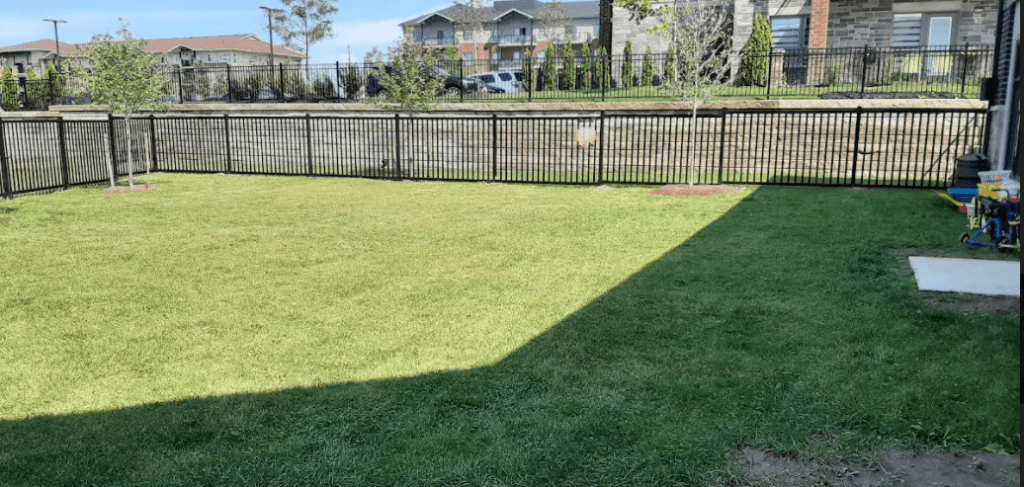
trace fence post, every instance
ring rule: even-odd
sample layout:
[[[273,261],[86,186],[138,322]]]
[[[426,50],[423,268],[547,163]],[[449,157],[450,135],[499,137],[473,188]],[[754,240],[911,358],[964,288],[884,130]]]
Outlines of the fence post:
[[[285,92],[285,78],[284,74],[283,63],[279,63],[279,75],[280,85],[279,100],[284,100]]]
[[[526,66],[526,70],[523,72],[527,75],[525,79],[527,81],[528,101],[532,103],[535,80],[535,76],[533,72],[532,47],[531,48],[531,56],[527,58]]]
[[[491,180],[494,181],[497,179],[498,157],[498,147],[497,143],[498,139],[497,130],[497,124],[498,118],[497,114],[492,114],[492,176]]]
[[[115,136],[115,128],[112,114],[108,113],[108,120],[107,118],[108,125],[109,141],[113,178],[115,185],[118,176],[116,147]]]
[[[60,117],[58,120],[58,139],[60,154],[61,174],[62,172],[63,185],[65,190],[70,189],[70,178],[67,154],[67,147],[65,137],[65,125],[64,118]]]
[[[342,88],[342,78],[340,68],[340,62],[336,60],[336,81],[337,79],[336,87],[336,91],[338,98],[342,98],[341,92]]]
[[[13,193],[10,178],[10,169],[8,163],[9,163],[6,151],[6,137],[4,129],[4,122],[2,118],[0,118],[0,184],[0,192],[3,198],[11,198]]]
[[[726,142],[727,128],[727,108],[723,108],[721,116],[720,137],[719,171],[718,174],[718,183],[721,184],[724,182],[724,165]]]
[[[401,164],[400,160],[401,154],[401,145],[400,122],[400,115],[396,113],[395,116],[394,128],[395,130],[395,173],[399,178],[401,175]]]
[[[177,71],[178,90],[179,96],[179,104],[184,104],[184,95],[183,84],[182,71],[180,67]]]
[[[601,110],[600,114],[598,148],[598,167],[597,184],[599,185],[603,184],[603,173],[605,130],[605,112]]]
[[[460,89],[460,103],[464,103],[465,89],[465,84],[462,80],[464,77],[464,60],[459,58],[459,68],[460,84],[463,84],[463,89]]]
[[[224,113],[225,146],[226,148],[226,174],[233,174],[231,151],[230,128],[229,115]]]
[[[152,171],[158,171],[158,162],[156,150],[157,146],[156,142],[155,119],[155,115],[151,114],[149,118],[150,118],[150,133],[151,135],[150,140],[151,159]]]
[[[770,48],[768,54],[768,74],[766,86],[766,99],[770,101],[771,95],[771,88],[773,75],[774,55],[774,48]]]
[[[862,59],[862,67],[861,90],[861,99],[864,99],[865,95],[866,87],[866,83],[868,67],[868,57],[869,47],[865,44]]]
[[[314,175],[314,164],[312,151],[311,116],[308,112],[305,116],[306,132],[307,163],[308,169],[308,176],[311,177]]]
[[[856,118],[854,142],[853,155],[851,174],[851,181],[850,185],[852,186],[856,185],[857,177],[857,169],[859,157],[859,152],[861,129],[862,123],[863,107],[858,107],[856,113]]]
[[[234,103],[234,100],[232,86],[231,71],[231,67],[229,63],[226,67],[226,75],[227,81],[228,99],[229,103]]]
[[[963,72],[961,88],[961,94],[965,94],[966,87],[966,83],[968,71],[968,66],[969,48],[970,46],[968,42],[964,47],[962,59],[963,67]]]

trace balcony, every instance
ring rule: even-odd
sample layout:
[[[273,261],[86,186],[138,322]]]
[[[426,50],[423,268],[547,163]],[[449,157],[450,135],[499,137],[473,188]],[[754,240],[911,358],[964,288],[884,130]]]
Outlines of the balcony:
[[[594,39],[594,35],[589,33],[565,34],[559,36],[547,35],[532,36],[515,33],[509,33],[495,34],[493,32],[487,42],[501,46],[519,46],[530,45],[542,41],[552,41],[556,43],[561,43],[570,42],[575,44],[590,42]]]
[[[445,46],[451,46],[458,45],[459,43],[458,39],[452,36],[448,36],[437,38],[424,38],[421,36],[414,36],[414,42],[426,46],[434,47]]]
[[[490,43],[494,43],[503,46],[517,46],[528,45],[533,42],[533,37],[529,35],[513,34],[492,34],[488,41]]]

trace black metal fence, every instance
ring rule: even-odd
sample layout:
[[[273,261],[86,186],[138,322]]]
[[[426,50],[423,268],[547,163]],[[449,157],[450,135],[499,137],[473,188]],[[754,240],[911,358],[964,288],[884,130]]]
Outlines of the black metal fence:
[[[991,73],[994,54],[992,46],[956,46],[947,48],[857,48],[751,51],[735,52],[728,55],[735,72],[731,82],[723,85],[719,96],[728,99],[831,98],[945,98],[977,96],[982,79]],[[441,62],[438,76],[445,80],[445,89],[438,93],[438,101],[532,102],[549,100],[600,101],[631,99],[677,99],[680,93],[673,85],[681,70],[677,60],[667,54],[639,54],[581,58],[530,58]],[[164,101],[174,103],[354,102],[386,97],[388,92],[376,75],[384,64],[331,64],[258,66],[206,66],[169,69],[164,75]],[[23,109],[45,109],[50,103],[89,103],[90,97],[82,79],[62,75],[56,83],[45,80],[20,84]]]
[[[506,116],[472,117],[406,116],[202,117],[147,117],[132,120],[134,169],[178,172],[465,181],[576,184],[672,184],[693,181],[702,184],[733,183],[804,185],[852,185],[937,188],[950,185],[957,157],[976,150],[984,141],[986,112],[982,110],[857,110],[823,111],[720,111],[699,113],[695,118],[685,113],[636,114],[607,112],[537,117]],[[0,120],[0,185],[4,196],[106,181],[108,149],[119,176],[127,172],[127,143],[123,118],[104,121]]]

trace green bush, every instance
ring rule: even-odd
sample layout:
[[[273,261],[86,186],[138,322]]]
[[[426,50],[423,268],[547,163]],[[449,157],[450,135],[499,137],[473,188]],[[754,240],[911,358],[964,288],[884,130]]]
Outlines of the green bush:
[[[761,14],[757,14],[753,26],[753,32],[744,47],[744,55],[740,69],[742,78],[748,85],[765,86],[768,80],[769,64],[769,53],[773,45],[773,39],[770,24]]]
[[[592,86],[592,80],[593,72],[591,56],[591,51],[589,47],[589,43],[584,43],[581,50],[582,64],[582,75],[581,84],[583,90],[590,90]]]
[[[4,68],[2,77],[0,77],[0,94],[2,94],[2,108],[6,111],[16,111],[19,109],[18,90],[17,82],[14,77],[11,68]]]
[[[664,75],[664,83],[671,86],[678,81],[677,68],[677,61],[676,48],[673,44],[669,49],[666,56]]]
[[[556,52],[553,44],[548,44],[546,51],[544,85],[545,91],[557,91],[557,79],[558,77]]]
[[[625,45],[622,70],[622,83],[623,87],[629,87],[633,86],[634,67],[632,63],[632,48],[631,41],[627,41]]]
[[[642,66],[642,86],[648,87],[653,86],[654,71],[652,50],[649,45],[644,55]]]
[[[524,58],[523,81],[524,88],[532,92],[535,88],[533,84],[533,77],[534,69],[532,55],[532,49],[527,49]]]
[[[830,65],[826,81],[826,85],[832,86],[838,84],[843,70],[843,65],[839,63]]]
[[[598,58],[596,68],[596,74],[597,88],[606,88],[610,87],[611,70],[608,57],[608,53],[604,47],[601,47],[598,52]]]
[[[311,88],[312,95],[317,99],[323,99],[336,98],[337,95],[333,81],[329,77],[324,76],[313,81]]]
[[[363,78],[360,74],[359,68],[355,65],[350,65],[345,68],[340,82],[345,92],[345,97],[350,100],[356,100],[363,85]]]

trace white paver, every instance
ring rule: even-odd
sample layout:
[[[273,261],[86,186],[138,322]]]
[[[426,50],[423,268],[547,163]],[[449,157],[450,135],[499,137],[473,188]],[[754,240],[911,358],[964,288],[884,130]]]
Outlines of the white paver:
[[[1007,296],[1020,296],[1020,262],[946,258],[922,257],[910,256],[910,263],[916,277],[919,290],[924,291],[953,292],[984,295]]]

